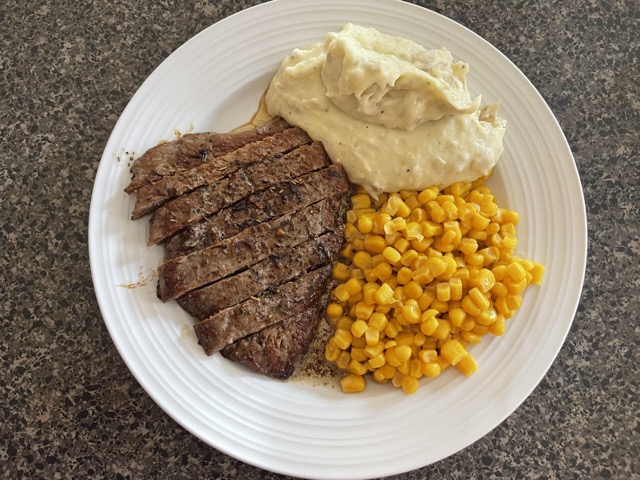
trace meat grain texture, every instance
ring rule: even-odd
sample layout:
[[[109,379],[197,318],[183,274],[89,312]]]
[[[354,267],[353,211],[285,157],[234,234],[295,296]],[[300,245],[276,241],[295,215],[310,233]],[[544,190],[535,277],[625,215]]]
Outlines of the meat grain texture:
[[[342,246],[344,219],[350,191],[350,184],[342,167],[332,164],[321,144],[313,141],[302,131],[277,118],[260,127],[249,131],[226,133],[201,133],[186,135],[175,141],[157,145],[138,158],[131,167],[132,179],[124,191],[137,195],[132,218],[137,219],[150,214],[149,244],[165,244],[166,260],[159,266],[158,295],[163,302],[175,300],[196,319],[194,329],[200,344],[208,355],[220,352],[225,358],[245,365],[256,372],[278,379],[288,379],[306,353],[314,337],[332,286],[332,268]]]

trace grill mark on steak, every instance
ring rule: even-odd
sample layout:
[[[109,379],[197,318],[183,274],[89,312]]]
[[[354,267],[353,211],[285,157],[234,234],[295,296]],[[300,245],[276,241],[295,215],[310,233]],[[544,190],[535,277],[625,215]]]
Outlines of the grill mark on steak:
[[[313,339],[317,332],[318,323],[324,310],[322,303],[318,302],[315,306],[309,308],[300,313],[245,337],[222,349],[221,354],[227,359],[245,365],[254,371],[279,380],[286,380],[293,374],[295,367],[306,354]]]
[[[301,243],[307,239],[316,237],[327,231],[335,230],[343,225],[342,212],[343,196],[328,198],[294,213],[285,215],[273,221],[261,223],[249,228],[219,244],[167,261],[159,267],[158,296],[165,302],[179,297],[195,289],[218,280],[252,265],[274,254],[287,252],[290,248]]]
[[[254,265],[248,269],[197,290],[191,291],[177,300],[181,307],[196,318],[202,320],[224,309],[246,300],[251,297],[257,295],[264,290],[291,280],[300,274],[335,260],[338,256],[343,237],[341,230],[324,234],[317,238],[306,241],[291,249],[285,254],[272,254],[266,259]]]
[[[187,170],[208,162],[213,158],[227,154],[249,143],[254,142],[290,127],[283,119],[278,117],[259,128],[246,131],[226,133],[200,133],[186,134],[174,141],[160,144],[149,149],[134,162],[130,169],[132,180],[124,190],[128,193],[132,193],[146,184],[157,181],[166,176],[182,171]]]
[[[315,142],[311,144],[303,146],[279,158],[250,165],[219,181],[214,184],[205,186],[176,198],[168,202],[153,213],[150,219],[149,245],[159,243],[180,230],[255,192],[263,190],[282,181],[289,180],[329,165],[330,161],[321,143]]]
[[[245,198],[213,215],[184,229],[166,241],[166,258],[169,259],[220,243],[224,239],[234,235],[247,228],[262,222],[270,220],[278,216],[296,211],[329,196],[348,192],[351,187],[341,165],[332,165],[324,169],[304,175],[292,181],[287,181]]]
[[[278,324],[288,318],[302,314],[320,299],[331,276],[332,265],[325,265],[294,280],[246,301],[223,310],[212,316],[194,325],[194,329],[200,344],[208,355],[212,354],[231,344],[236,341],[272,325]]]
[[[258,141],[250,143],[225,155],[217,157],[206,163],[161,179],[143,186],[137,190],[135,204],[131,218],[135,220],[153,211],[171,199],[202,186],[209,184],[228,176],[248,165],[259,162],[276,155],[284,154],[300,146],[311,143],[311,140],[303,130],[294,127],[264,138]]]

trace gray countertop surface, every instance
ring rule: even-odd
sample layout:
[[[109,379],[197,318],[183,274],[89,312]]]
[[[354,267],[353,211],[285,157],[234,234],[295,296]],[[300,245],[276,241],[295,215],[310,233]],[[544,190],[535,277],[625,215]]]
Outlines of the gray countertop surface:
[[[142,82],[170,53],[204,28],[259,1],[61,1],[0,3],[0,220],[0,478],[284,478],[223,454],[194,437],[159,408],[132,376],[111,340],[96,302],[89,265],[87,224],[93,183],[102,152],[119,115]],[[546,376],[519,408],[495,429],[469,447],[437,463],[394,477],[405,479],[432,478],[640,478],[639,374],[640,370],[640,279],[637,260],[640,247],[640,27],[640,4],[635,0],[518,1],[500,0],[454,2],[425,0],[414,2],[449,17],[481,35],[509,57],[535,85],[557,117],[574,154],[587,206],[589,246],[585,283],[577,313],[565,343]]]

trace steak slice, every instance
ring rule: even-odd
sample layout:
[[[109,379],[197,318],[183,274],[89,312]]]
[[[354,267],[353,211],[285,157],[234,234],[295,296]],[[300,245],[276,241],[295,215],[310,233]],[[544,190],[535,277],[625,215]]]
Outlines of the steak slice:
[[[348,180],[341,166],[334,165],[279,184],[245,198],[210,217],[188,227],[167,240],[165,244],[168,260],[219,243],[226,238],[232,236],[249,227],[298,210],[329,196],[348,192],[350,188]]]
[[[191,169],[165,177],[155,182],[147,184],[137,190],[136,200],[131,219],[137,219],[153,211],[169,200],[204,185],[212,183],[231,174],[248,165],[259,162],[273,156],[286,153],[300,146],[311,143],[311,140],[305,132],[298,128],[291,128],[246,145],[225,155],[217,157],[206,163]]]
[[[266,259],[239,273],[197,290],[192,291],[181,297],[177,301],[182,308],[195,317],[201,320],[213,315],[219,311],[248,299],[271,287],[287,282],[301,273],[308,271],[335,260],[338,256],[342,243],[343,236],[341,231],[334,231],[304,242],[289,250],[284,254],[272,254]]]
[[[242,338],[283,321],[288,318],[299,315],[317,303],[324,293],[331,278],[332,272],[332,266],[328,264],[280,286],[221,311],[214,315],[194,325],[194,329],[200,344],[208,355],[212,354]]]
[[[221,354],[228,359],[245,365],[254,371],[276,379],[284,380],[289,378],[297,365],[307,352],[312,341],[317,332],[317,326],[324,309],[321,303],[317,301],[317,304],[305,310],[301,313],[287,318],[281,322],[263,329],[256,333],[247,336],[222,349]]]
[[[156,145],[148,150],[134,162],[130,170],[132,174],[132,179],[124,192],[131,193],[146,184],[157,181],[165,176],[172,175],[178,172],[190,169],[207,162],[213,158],[227,154],[249,143],[254,142],[290,127],[283,119],[278,117],[259,128],[246,131],[227,133],[202,133],[186,134],[177,140]]]
[[[321,144],[316,142],[301,147],[281,157],[250,165],[211,185],[205,186],[176,198],[168,202],[153,213],[150,219],[149,245],[158,244],[180,230],[255,192],[263,190],[282,181],[289,180],[329,165],[330,160]]]
[[[193,290],[218,280],[252,265],[266,258],[272,254],[285,253],[291,248],[310,238],[316,237],[327,231],[338,229],[343,225],[342,212],[343,196],[331,197],[292,214],[288,214],[270,222],[265,222],[249,228],[219,244],[167,261],[159,267],[158,296],[165,302],[179,297]]]

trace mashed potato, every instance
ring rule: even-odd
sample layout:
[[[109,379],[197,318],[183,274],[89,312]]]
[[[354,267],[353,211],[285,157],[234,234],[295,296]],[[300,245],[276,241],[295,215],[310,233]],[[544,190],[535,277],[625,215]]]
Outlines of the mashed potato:
[[[375,197],[382,191],[419,190],[435,185],[443,188],[457,181],[469,182],[490,172],[503,151],[502,140],[505,130],[505,121],[496,116],[497,104],[481,108],[481,97],[471,98],[464,81],[469,66],[462,62],[454,63],[450,52],[445,49],[428,50],[409,40],[381,33],[374,29],[348,24],[340,32],[328,34],[325,40],[307,47],[294,50],[281,64],[268,89],[265,100],[269,115],[284,117],[291,124],[301,127],[315,140],[321,141],[333,161],[343,165],[351,181],[361,185]]]

